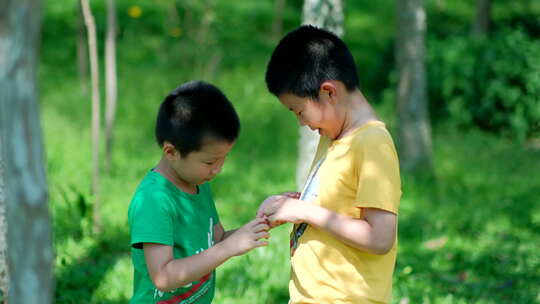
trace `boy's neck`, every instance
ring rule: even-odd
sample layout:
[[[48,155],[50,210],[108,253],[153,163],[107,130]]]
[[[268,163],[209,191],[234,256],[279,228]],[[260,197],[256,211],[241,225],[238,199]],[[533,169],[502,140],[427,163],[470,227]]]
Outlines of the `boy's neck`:
[[[361,90],[356,89],[356,90],[348,94],[346,102],[344,104],[346,105],[344,111],[344,119],[341,133],[336,139],[342,138],[356,129],[361,126],[369,122],[375,121],[379,121],[379,120],[375,112],[364,96],[360,91]]]
[[[193,194],[197,194],[198,190],[197,185],[188,183],[181,178],[171,166],[165,158],[166,157],[162,157],[160,161],[153,170],[159,173],[166,179],[182,191],[188,193]]]

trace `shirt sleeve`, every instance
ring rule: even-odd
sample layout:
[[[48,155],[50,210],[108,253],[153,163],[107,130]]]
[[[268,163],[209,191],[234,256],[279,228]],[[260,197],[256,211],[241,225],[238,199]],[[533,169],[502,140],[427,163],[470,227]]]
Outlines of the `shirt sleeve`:
[[[130,227],[131,241],[131,245],[136,248],[142,248],[142,243],[155,243],[173,246],[174,242],[173,235],[173,228],[171,215],[167,207],[168,200],[165,196],[157,194],[141,195],[135,199],[130,210],[128,215]]]
[[[355,142],[355,150],[358,181],[356,199],[357,203],[357,207],[366,208],[376,208],[388,211],[397,214],[401,195],[401,183],[399,173],[399,164],[397,155],[390,135],[385,129],[376,129],[364,135]]]

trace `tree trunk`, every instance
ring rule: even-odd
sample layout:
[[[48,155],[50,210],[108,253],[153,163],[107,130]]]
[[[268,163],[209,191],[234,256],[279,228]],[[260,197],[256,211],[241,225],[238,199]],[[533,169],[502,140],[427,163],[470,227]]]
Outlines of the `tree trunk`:
[[[483,36],[487,35],[489,31],[491,10],[491,0],[476,0],[476,14],[474,22],[472,28],[472,36]]]
[[[422,0],[398,0],[396,13],[397,21],[396,50],[398,73],[397,104],[399,131],[399,149],[402,169],[412,171],[430,169],[432,148],[431,137],[431,130],[427,107],[427,100],[425,66],[425,46],[426,16]]]
[[[100,221],[100,175],[99,153],[100,151],[100,128],[101,124],[100,119],[100,104],[99,81],[99,71],[95,22],[91,10],[89,3],[89,0],[81,0],[81,4],[88,35],[88,44],[90,59],[91,76],[92,86],[92,150],[92,164],[93,168],[92,173],[92,182],[91,189],[93,201],[93,228],[94,232],[99,232],[101,224]]]
[[[0,0],[0,76],[0,125],[1,153],[4,164],[4,180],[7,221],[8,229],[7,234],[9,275],[10,273],[8,303],[51,303],[53,287],[52,265],[53,257],[50,217],[47,203],[48,193],[44,166],[42,138],[37,100],[37,85],[36,81],[37,59],[41,17],[41,2],[37,0]]]
[[[77,9],[78,34],[77,35],[77,60],[81,92],[86,95],[88,92],[88,59],[87,48],[86,44],[84,23],[82,9],[81,4],[82,3],[78,2]]]
[[[344,25],[343,5],[341,0],[305,0],[303,8],[303,24],[311,24],[324,29],[331,31],[341,38],[344,32],[343,24]]]
[[[286,0],[274,0],[274,13],[272,25],[272,36],[273,40],[277,40],[280,39],[283,34],[283,15],[286,2]]]
[[[111,170],[112,158],[114,125],[116,116],[117,98],[117,83],[116,60],[116,48],[117,26],[117,22],[115,2],[114,0],[107,0],[107,30],[105,56],[106,62],[106,124],[105,129],[106,137],[105,166],[107,171]]]
[[[8,292],[8,284],[9,280],[7,254],[7,239],[6,241],[7,233],[6,208],[5,194],[4,175],[4,167],[2,155],[2,146],[1,135],[0,138],[0,294],[0,303],[4,303],[7,298]]]
[[[341,37],[344,31],[343,27],[344,21],[343,8],[341,0],[305,0],[303,8],[303,24],[310,24],[331,31]],[[306,178],[315,154],[319,139],[319,135],[315,131],[311,131],[308,127],[304,126],[299,129],[298,154],[298,159],[296,175],[296,179],[297,189],[301,190]]]

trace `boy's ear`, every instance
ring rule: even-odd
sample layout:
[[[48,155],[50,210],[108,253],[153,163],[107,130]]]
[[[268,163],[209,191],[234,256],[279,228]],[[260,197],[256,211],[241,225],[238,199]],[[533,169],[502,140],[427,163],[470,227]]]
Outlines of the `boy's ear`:
[[[335,83],[331,81],[326,81],[321,84],[319,92],[319,98],[322,98],[335,103],[337,99],[337,94],[338,92],[337,87]]]
[[[163,152],[166,157],[169,161],[176,159],[177,154],[179,155],[180,153],[174,146],[173,144],[167,141],[165,141],[163,145]]]

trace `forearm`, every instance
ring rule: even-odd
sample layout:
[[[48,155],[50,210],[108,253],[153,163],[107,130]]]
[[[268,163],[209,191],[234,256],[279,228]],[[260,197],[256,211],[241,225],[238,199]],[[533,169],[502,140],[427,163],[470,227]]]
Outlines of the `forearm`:
[[[172,259],[164,265],[154,279],[154,283],[159,290],[166,291],[170,291],[200,279],[211,272],[234,255],[228,253],[222,243],[217,243],[217,244],[198,254],[184,258],[178,259]]]
[[[226,239],[231,235],[239,229],[233,229],[235,230],[231,230],[225,231],[221,241],[225,240]]]
[[[311,204],[306,204],[306,211],[303,219],[306,223],[319,228],[328,232],[343,242],[353,247],[375,254],[385,254],[392,247],[393,240],[390,242],[378,236],[374,228],[366,219],[354,218],[339,214],[325,208]]]

